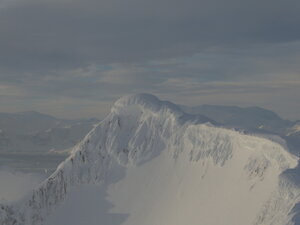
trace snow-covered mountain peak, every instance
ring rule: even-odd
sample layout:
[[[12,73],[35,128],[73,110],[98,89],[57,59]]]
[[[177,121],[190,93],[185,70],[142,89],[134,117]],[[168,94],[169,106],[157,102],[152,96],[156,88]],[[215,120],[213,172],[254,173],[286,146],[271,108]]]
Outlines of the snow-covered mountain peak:
[[[183,115],[184,113],[178,106],[168,101],[163,101],[159,100],[156,96],[149,94],[133,94],[135,95],[130,95],[122,97],[118,100],[117,100],[112,108],[112,112],[118,113],[122,113],[122,109],[127,108],[131,106],[138,106],[142,109],[149,110],[153,112],[157,112],[162,110],[166,110],[170,112],[175,115]]]
[[[116,114],[123,115],[127,114],[139,116],[139,114],[146,112],[154,115],[166,117],[176,118],[177,122],[182,123],[188,122],[197,123],[208,123],[212,124],[217,125],[218,123],[211,119],[207,117],[200,114],[196,115],[192,115],[188,114],[182,110],[179,106],[171,102],[167,101],[163,101],[159,99],[154,95],[148,94],[142,93],[144,94],[135,94],[122,97],[116,101],[111,110],[111,114]]]
[[[288,179],[281,178],[282,172],[296,167],[298,158],[291,154],[279,144],[263,138],[243,134],[236,131],[214,126],[205,117],[188,115],[182,111],[173,103],[162,101],[151,95],[139,94],[121,98],[115,103],[110,114],[97,126],[74,148],[69,158],[59,166],[55,173],[34,190],[32,195],[16,206],[0,206],[0,221],[6,225],[74,225],[80,224],[99,225],[99,221],[106,225],[139,225],[168,224],[179,225],[186,224],[195,225],[199,224],[222,225],[226,224],[235,225],[285,225],[291,221],[291,210],[299,200],[299,188]],[[70,207],[79,213],[70,217],[66,215]],[[86,208],[86,218],[81,214]],[[93,189],[86,190],[86,185]],[[83,203],[84,209],[79,208]]]

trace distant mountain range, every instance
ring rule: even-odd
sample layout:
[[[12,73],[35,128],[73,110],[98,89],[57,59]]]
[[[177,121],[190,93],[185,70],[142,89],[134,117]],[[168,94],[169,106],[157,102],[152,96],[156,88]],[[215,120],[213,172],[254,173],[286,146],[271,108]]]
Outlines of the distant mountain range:
[[[0,152],[13,153],[32,153],[37,152],[41,153],[60,152],[66,151],[80,141],[100,120],[94,119],[88,119],[74,120],[60,119],[44,114],[32,111],[28,112],[14,113],[0,113]]]

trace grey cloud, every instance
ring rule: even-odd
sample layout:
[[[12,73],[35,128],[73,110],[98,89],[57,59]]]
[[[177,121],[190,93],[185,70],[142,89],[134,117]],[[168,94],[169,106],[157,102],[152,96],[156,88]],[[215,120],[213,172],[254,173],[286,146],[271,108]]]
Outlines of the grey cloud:
[[[187,101],[191,104],[204,103],[215,103],[242,104],[246,101],[262,105],[261,99],[276,110],[285,109],[285,114],[294,117],[300,114],[300,108],[295,100],[299,95],[299,86],[288,86],[284,81],[298,83],[300,78],[299,58],[300,54],[300,2],[295,0],[284,1],[280,0],[184,0],[155,0],[151,1],[131,0],[126,1],[116,0],[47,0],[43,1],[33,0],[0,0],[0,97],[2,110],[15,111],[34,109],[64,117],[74,117],[83,115],[103,117],[112,101],[124,94],[147,92],[172,100]],[[279,90],[284,99],[284,105],[277,103]],[[201,102],[196,96],[203,96]]]
[[[195,86],[212,82],[233,82],[242,81],[250,85],[253,81],[264,82],[271,80],[292,82],[299,81],[299,75],[300,67],[296,60],[299,56],[296,51],[288,51],[299,48],[299,42],[286,45],[275,45],[257,48],[236,50],[231,48],[207,51],[198,54],[191,57],[186,57],[141,63],[125,63],[101,65],[90,65],[85,67],[74,69],[56,69],[51,72],[42,75],[30,73],[16,76],[18,80],[11,81],[9,76],[5,82],[2,78],[2,90],[1,94],[18,95],[22,97],[27,96],[31,99],[45,99],[64,97],[75,98],[80,99],[107,100],[111,101],[124,94],[142,92],[148,92],[159,93],[162,91],[171,93],[175,92],[177,93],[182,91],[182,87],[185,81],[191,81],[186,88],[191,90]],[[180,82],[177,90],[168,86],[161,87],[160,84],[172,80],[176,80]],[[220,86],[216,87],[220,93],[226,90]],[[270,89],[266,88],[265,92]]]
[[[283,1],[279,0],[267,1],[210,0],[200,1],[191,0],[183,1],[156,0],[152,1],[143,1],[131,0],[127,1],[115,0],[97,1],[93,0],[81,1],[49,1],[26,0],[15,3],[1,10],[0,17],[0,50],[0,66],[9,70],[18,70],[43,71],[55,68],[73,68],[80,67],[95,63],[132,62],[190,55],[210,47],[217,46],[244,45],[299,40],[300,34],[300,5],[299,1]]]

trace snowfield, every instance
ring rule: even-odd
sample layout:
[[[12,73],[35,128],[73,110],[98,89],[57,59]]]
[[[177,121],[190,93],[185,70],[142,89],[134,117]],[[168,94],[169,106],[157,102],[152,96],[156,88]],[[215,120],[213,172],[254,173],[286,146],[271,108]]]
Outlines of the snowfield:
[[[219,127],[205,116],[194,116],[186,114],[177,106],[169,102],[161,101],[152,95],[140,94],[121,98],[116,102],[108,116],[96,127],[73,150],[69,158],[59,165],[56,171],[27,197],[12,205],[0,205],[0,224],[7,225],[149,225],[284,225],[299,224],[297,207],[300,200],[300,193],[298,173],[298,158],[287,151],[282,145],[265,138],[242,134],[236,131]]]

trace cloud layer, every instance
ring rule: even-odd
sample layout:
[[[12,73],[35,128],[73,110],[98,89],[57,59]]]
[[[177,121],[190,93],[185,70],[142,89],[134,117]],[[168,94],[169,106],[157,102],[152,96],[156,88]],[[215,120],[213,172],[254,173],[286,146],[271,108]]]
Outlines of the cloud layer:
[[[180,0],[172,1],[168,0],[140,1],[105,0],[101,1],[91,0],[47,0],[43,1],[31,0],[0,0],[0,98],[3,107],[2,111],[19,111],[33,109],[50,113],[64,117],[81,117],[92,116],[103,117],[108,111],[112,101],[124,94],[140,92],[150,92],[162,97],[193,104],[212,103],[265,106],[277,111],[285,117],[300,118],[300,108],[295,99],[299,97],[300,68],[299,64],[300,54],[300,2],[295,0],[286,1],[278,0],[269,1],[247,0],[209,0]]]

